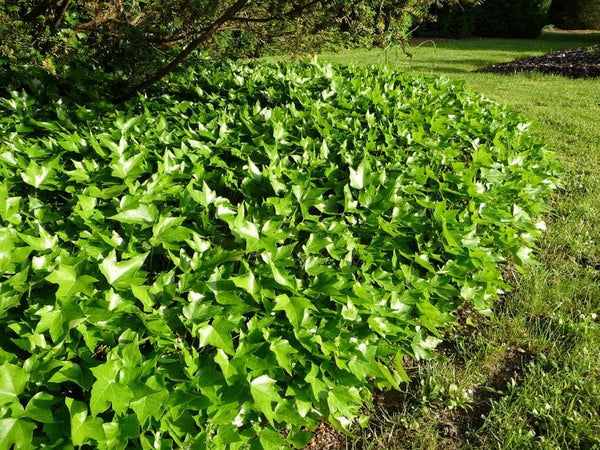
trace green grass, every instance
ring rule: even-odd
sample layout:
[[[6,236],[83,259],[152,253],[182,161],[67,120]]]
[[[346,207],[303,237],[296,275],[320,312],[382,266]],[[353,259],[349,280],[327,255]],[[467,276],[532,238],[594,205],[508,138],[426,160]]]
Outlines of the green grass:
[[[600,32],[583,34],[545,33],[539,38],[534,40],[522,39],[480,39],[458,40],[424,40],[409,47],[409,52],[414,56],[410,59],[399,48],[378,49],[374,50],[360,49],[325,54],[320,57],[332,62],[344,64],[363,64],[386,63],[402,68],[409,72],[432,75],[447,75],[464,79],[463,75],[467,72],[492,64],[510,61],[519,58],[541,55],[553,51],[576,47],[587,47],[600,44]]]
[[[569,47],[588,46],[600,43],[600,34],[567,34],[547,33],[537,40],[479,40],[428,42],[409,48],[414,57],[410,59],[394,50],[388,52],[359,50],[320,56],[332,62],[361,64],[388,63],[415,74],[438,75],[464,80],[470,89],[511,107],[533,122],[533,127],[557,153],[564,167],[563,186],[553,200],[552,211],[546,219],[548,231],[538,250],[539,265],[522,275],[507,270],[506,276],[514,290],[506,294],[492,318],[475,317],[473,325],[460,321],[449,334],[449,344],[440,350],[443,354],[438,361],[412,363],[413,383],[400,395],[382,395],[380,404],[372,405],[373,417],[368,427],[358,432],[357,439],[346,439],[346,448],[510,448],[600,448],[600,219],[600,80],[573,80],[561,77],[536,74],[503,75],[471,73],[474,68]]]

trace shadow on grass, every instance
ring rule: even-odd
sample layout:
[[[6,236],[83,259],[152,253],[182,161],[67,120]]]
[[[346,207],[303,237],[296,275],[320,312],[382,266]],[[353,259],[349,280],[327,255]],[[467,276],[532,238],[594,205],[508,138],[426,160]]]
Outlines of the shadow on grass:
[[[549,51],[558,50],[571,47],[588,47],[600,44],[600,32],[579,33],[575,32],[571,33],[565,32],[543,32],[538,38],[534,39],[479,38],[475,38],[455,40],[442,39],[444,40],[428,39],[423,41],[413,46],[413,48],[420,47],[431,47],[448,50],[481,51],[487,49],[494,52],[503,51],[509,52],[534,51]]]
[[[480,59],[454,59],[446,65],[443,60],[437,61],[433,64],[430,64],[426,62],[411,62],[408,66],[409,70],[420,73],[425,73],[430,72],[450,74],[462,74],[474,70],[488,66],[490,64],[490,60]]]

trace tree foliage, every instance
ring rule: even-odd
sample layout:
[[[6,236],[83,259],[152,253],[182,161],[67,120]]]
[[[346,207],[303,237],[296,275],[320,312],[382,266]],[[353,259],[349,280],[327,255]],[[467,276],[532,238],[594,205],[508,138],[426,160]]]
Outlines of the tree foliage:
[[[20,63],[41,65],[52,71],[71,70],[75,67],[98,68],[127,84],[130,93],[146,88],[170,72],[196,50],[207,52],[212,57],[250,57],[274,51],[315,51],[325,46],[384,45],[390,42],[402,43],[413,19],[424,15],[432,4],[448,3],[453,0],[269,0],[264,1],[242,0],[144,0],[98,0],[88,1],[66,0],[0,0],[0,57]]]
[[[550,12],[550,17],[553,24],[562,29],[600,29],[600,0],[553,0]]]

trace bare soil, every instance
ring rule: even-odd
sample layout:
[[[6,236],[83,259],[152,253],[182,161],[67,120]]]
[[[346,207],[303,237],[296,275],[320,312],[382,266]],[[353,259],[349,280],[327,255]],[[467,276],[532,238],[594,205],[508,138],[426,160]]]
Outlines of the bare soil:
[[[578,48],[558,51],[535,57],[529,57],[515,60],[510,62],[491,65],[475,71],[482,72],[508,74],[523,72],[537,72],[547,74],[559,75],[571,78],[595,78],[600,77],[600,46],[589,48]]]

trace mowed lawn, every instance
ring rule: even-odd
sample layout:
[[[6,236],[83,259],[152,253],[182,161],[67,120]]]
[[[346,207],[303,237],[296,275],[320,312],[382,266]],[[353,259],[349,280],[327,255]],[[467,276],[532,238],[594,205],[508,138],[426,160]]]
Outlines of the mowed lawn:
[[[548,230],[537,251],[539,264],[526,273],[515,273],[507,268],[506,279],[515,288],[504,296],[493,317],[474,317],[470,320],[462,320],[449,333],[449,344],[439,350],[442,355],[438,361],[411,363],[412,383],[401,395],[382,395],[379,402],[372,406],[373,417],[367,429],[357,430],[355,438],[346,438],[345,448],[511,448],[577,449],[600,448],[600,80],[573,80],[562,77],[536,74],[503,75],[472,73],[476,68],[560,49],[600,44],[600,33],[545,33],[537,40],[511,40],[501,39],[425,42],[409,47],[413,57],[408,58],[398,50],[357,50],[321,55],[319,59],[344,64],[389,64],[413,74],[443,76],[464,81],[469,89],[511,107],[523,116],[556,153],[563,166],[563,183],[553,200],[551,213],[545,218]]]

